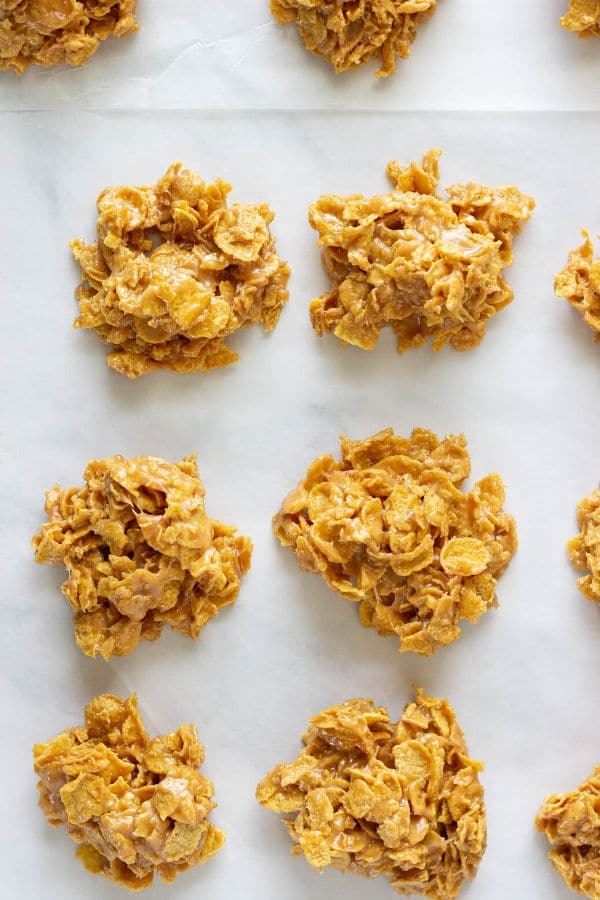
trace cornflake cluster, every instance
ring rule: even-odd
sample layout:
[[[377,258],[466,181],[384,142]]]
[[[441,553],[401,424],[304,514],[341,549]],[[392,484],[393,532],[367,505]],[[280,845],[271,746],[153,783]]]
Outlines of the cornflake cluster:
[[[500,476],[494,473],[479,481],[468,494],[459,489],[471,470],[464,436],[449,436],[442,440],[427,430],[415,429],[409,439],[398,436],[389,428],[365,440],[352,441],[342,436],[340,462],[327,454],[314,460],[304,479],[286,499],[274,520],[274,531],[282,545],[293,549],[302,568],[320,574],[331,588],[347,599],[358,602],[361,624],[375,628],[383,635],[398,635],[401,650],[432,656],[439,647],[449,644],[459,636],[461,619],[476,622],[484,612],[497,604],[496,583],[518,547],[514,520],[503,511],[504,487]]]
[[[457,350],[468,350],[480,343],[485,334],[488,320],[513,300],[513,292],[501,274],[513,262],[512,241],[534,208],[534,201],[514,187],[489,188],[473,183],[448,187],[446,200],[437,195],[439,149],[426,153],[421,165],[414,163],[405,168],[393,161],[386,169],[396,188],[390,193],[373,197],[325,195],[310,207],[309,222],[319,235],[319,243],[323,248],[323,264],[333,283],[331,290],[311,303],[310,313],[313,326],[318,333],[333,332],[341,341],[369,350],[375,348],[381,329],[389,325],[396,333],[398,353],[417,347],[431,339],[435,351],[449,344]]]
[[[571,31],[576,32],[582,37],[600,36],[600,0],[570,0],[569,10],[561,20],[561,24],[567,29]]]
[[[169,883],[181,872],[204,862],[224,845],[225,835],[207,819],[214,806],[212,782],[200,773],[199,768],[204,759],[204,748],[193,725],[181,725],[177,731],[167,735],[149,739],[140,718],[135,695],[125,701],[109,693],[93,698],[85,710],[85,725],[63,732],[48,742],[34,746],[34,769],[39,778],[40,804],[51,825],[64,824],[71,839],[80,845],[77,854],[89,871],[106,876],[132,890],[150,887],[155,873]]]
[[[600,794],[600,767],[577,789],[569,793],[549,795],[537,815],[535,824],[538,830],[544,833],[552,847],[549,853],[550,861],[569,887],[595,900],[600,899],[600,818],[598,810],[598,798]]]
[[[107,356],[108,366],[131,379],[157,368],[168,368],[179,372],[206,371],[235,362],[239,357],[226,345],[226,338],[240,328],[259,322],[268,332],[275,326],[288,295],[286,287],[291,269],[278,256],[269,226],[274,216],[267,204],[226,204],[232,186],[220,180],[208,185],[194,172],[175,163],[154,186],[106,188],[98,197],[97,241],[91,245],[75,239],[70,245],[84,275],[76,294],[81,312],[74,326],[93,330],[116,349]]]
[[[81,66],[95,53],[102,41],[111,36],[122,37],[138,30],[139,26],[135,16],[136,0],[3,0],[0,4],[0,70],[11,70],[20,76],[30,64],[51,68],[65,63],[74,66]]]
[[[373,56],[380,57],[381,67],[376,74],[379,78],[395,73],[396,57],[407,58],[419,26],[435,12],[437,0],[271,0],[271,10],[276,20],[283,24],[296,22],[303,42],[309,51],[328,60],[337,73],[351,69],[365,62]]]
[[[116,456],[90,462],[84,474],[85,486],[63,490],[58,485],[46,494],[46,511],[49,520],[33,540],[36,562],[65,565],[69,576],[61,587],[73,610],[76,639],[82,650],[91,657],[100,654],[106,659],[130,653],[141,640],[157,640],[164,624],[195,638],[221,608],[235,602],[239,593],[241,576],[249,570],[253,541],[236,533],[236,528],[208,518],[204,509],[204,491],[194,455],[174,465],[156,457],[125,458]]]
[[[595,331],[595,341],[600,341],[600,259],[594,259],[594,249],[588,233],[583,231],[584,243],[578,248],[570,253],[567,265],[555,279],[555,291],[558,296],[567,300],[572,307],[578,311],[588,326]]]
[[[600,489],[597,489],[581,501],[578,507],[578,522],[580,529],[579,534],[569,542],[568,547],[569,556],[576,570],[588,573],[578,580],[578,585],[583,595],[589,600],[600,604]]]
[[[354,699],[330,708],[313,718],[303,740],[305,746],[294,763],[278,765],[257,787],[257,801],[271,810],[281,814],[293,841],[292,854],[303,854],[311,865],[322,870],[325,866],[370,877],[384,875],[398,893],[444,898],[455,897],[465,879],[473,878],[486,847],[486,820],[482,789],[478,777],[482,764],[469,758],[464,736],[448,703],[418,692],[416,701],[408,704],[399,723],[393,724],[386,709],[376,708],[370,699]]]

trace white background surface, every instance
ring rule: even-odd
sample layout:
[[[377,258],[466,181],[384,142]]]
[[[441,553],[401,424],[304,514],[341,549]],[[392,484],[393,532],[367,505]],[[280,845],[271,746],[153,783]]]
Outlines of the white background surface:
[[[575,107],[597,110],[600,43],[578,41],[555,24],[563,4],[549,0],[495,4],[474,0],[444,0],[392,81],[382,87],[364,70],[338,80],[298,47],[293,29],[277,31],[259,0],[210,3],[147,0],[140,6],[144,28],[131,42],[107,44],[85,71],[0,76],[0,105],[6,109],[60,107],[60,111],[0,113],[2,360],[0,456],[3,728],[0,845],[6,850],[0,895],[26,900],[41,893],[50,900],[124,897],[123,891],[84,872],[65,833],[49,828],[37,806],[30,745],[81,721],[84,704],[99,691],[138,692],[150,732],[164,733],[183,721],[195,721],[208,751],[204,770],[215,782],[218,807],[212,817],[228,834],[228,844],[210,863],[144,896],[241,900],[382,900],[394,896],[386,880],[367,881],[330,872],[321,877],[289,854],[289,840],[277,818],[254,803],[254,786],[273,764],[294,758],[309,715],[351,696],[372,696],[398,717],[415,682],[453,702],[473,755],[483,759],[490,842],[477,879],[462,895],[473,900],[565,900],[570,895],[545,860],[545,843],[532,829],[532,817],[546,793],[575,787],[600,760],[598,610],[579,596],[563,545],[576,530],[575,503],[598,483],[600,349],[574,312],[553,297],[552,278],[578,240],[580,225],[598,231],[599,114],[539,111]],[[355,609],[301,569],[270,535],[270,516],[316,454],[336,451],[339,432],[361,438],[389,424],[402,434],[419,424],[442,433],[464,430],[469,439],[475,479],[497,469],[507,482],[507,508],[517,519],[521,548],[499,586],[500,606],[432,660],[397,654],[397,642],[360,628]],[[221,175],[234,183],[233,200],[271,202],[280,252],[293,266],[290,301],[275,332],[267,339],[255,328],[233,338],[241,362],[209,376],[153,373],[131,383],[105,369],[105,349],[92,334],[70,330],[78,274],[66,246],[72,236],[94,239],[95,197],[106,184],[152,182],[177,158],[209,178]],[[398,357],[388,334],[372,355],[340,346],[331,335],[319,340],[310,327],[306,304],[327,285],[306,217],[307,204],[324,191],[375,193],[385,188],[384,164],[392,157],[407,162],[433,145],[443,146],[442,185],[469,178],[494,185],[514,182],[537,199],[537,211],[516,245],[516,262],[509,275],[517,300],[493,320],[483,345],[467,354],[421,350]],[[43,521],[43,491],[54,484],[79,485],[87,460],[119,452],[177,458],[197,451],[210,515],[234,523],[256,541],[254,561],[237,604],[210,623],[197,644],[173,632],[112,663],[86,658],[74,644],[68,605],[59,592],[63,570],[34,566],[28,540]],[[81,111],[105,105],[190,107],[189,111]],[[433,112],[450,107],[534,110],[530,112]]]

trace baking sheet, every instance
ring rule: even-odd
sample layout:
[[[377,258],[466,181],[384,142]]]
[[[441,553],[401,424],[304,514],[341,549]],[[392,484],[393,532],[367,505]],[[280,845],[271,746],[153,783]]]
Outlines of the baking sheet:
[[[597,713],[600,616],[578,593],[563,547],[575,530],[575,505],[599,479],[599,349],[578,317],[552,294],[552,277],[578,240],[580,225],[599,231],[600,122],[596,113],[385,111],[386,104],[419,102],[471,106],[461,77],[435,92],[433,71],[419,84],[414,67],[437,64],[436,40],[448,65],[450,19],[474,14],[474,3],[446,0],[415,46],[414,59],[377,100],[378,111],[242,110],[242,106],[374,106],[368,74],[335,83],[285,35],[281,51],[260,4],[205,4],[212,36],[229,27],[247,53],[237,70],[223,40],[210,51],[222,78],[221,111],[81,111],[81,105],[159,102],[155,81],[136,93],[130,76],[139,61],[151,72],[151,57],[175,60],[165,76],[182,91],[175,105],[210,106],[215,99],[194,73],[213,69],[198,46],[178,60],[167,47],[178,31],[160,20],[160,4],[147,0],[135,50],[103,53],[82,73],[41,73],[21,80],[13,94],[0,82],[2,106],[59,105],[60,110],[0,113],[2,376],[0,387],[1,630],[3,722],[0,844],[7,849],[1,894],[14,898],[120,898],[123,891],[83,870],[65,833],[49,828],[37,804],[29,747],[80,721],[84,704],[97,692],[138,693],[149,730],[161,734],[183,721],[196,722],[207,751],[204,770],[215,782],[218,807],[212,818],[228,833],[227,847],[203,868],[181,876],[173,887],[158,884],[145,896],[189,898],[384,900],[393,895],[386,881],[317,874],[289,854],[289,840],[277,818],[254,803],[254,785],[275,762],[294,758],[309,715],[351,696],[372,696],[398,717],[415,684],[452,700],[473,754],[483,760],[490,842],[476,881],[463,892],[474,900],[559,900],[570,895],[545,860],[546,844],[532,829],[532,818],[546,792],[574,788],[599,761],[600,723]],[[360,628],[355,609],[298,566],[270,535],[270,516],[316,454],[336,451],[338,433],[361,438],[389,424],[402,434],[419,424],[442,433],[465,430],[470,442],[474,480],[497,469],[507,482],[507,509],[516,517],[522,547],[499,584],[500,607],[431,660],[397,654],[397,642]],[[207,177],[232,180],[235,201],[269,201],[278,215],[273,226],[281,254],[293,267],[290,302],[271,337],[251,328],[231,341],[242,357],[237,365],[205,377],[153,373],[131,383],[105,369],[105,351],[93,334],[71,331],[77,273],[66,244],[73,235],[93,239],[95,195],[107,184],[152,182],[177,158]],[[509,275],[517,300],[493,320],[482,346],[466,354],[420,350],[397,356],[389,333],[371,355],[313,334],[306,304],[327,286],[306,214],[307,204],[324,191],[376,193],[384,188],[387,159],[411,160],[433,145],[443,146],[442,184],[468,178],[491,184],[516,183],[539,202],[534,217],[516,243],[516,262]],[[63,571],[34,565],[28,541],[43,520],[43,491],[54,483],[79,484],[87,460],[119,452],[177,458],[197,451],[210,515],[233,523],[255,540],[255,556],[237,604],[210,623],[197,644],[173,632],[112,663],[85,658],[74,644],[69,610],[59,591]],[[505,102],[524,109],[597,100],[574,75],[555,59],[545,76],[563,92],[536,94],[536,65],[518,98],[511,68]],[[599,73],[591,46],[540,24],[544,4],[529,0],[525,15],[537,8],[538,28],[528,36],[534,59],[546,34],[575,70]],[[477,58],[476,34],[490,34],[487,56],[502,55],[497,4],[486,5],[461,37]],[[484,92],[479,78],[475,104],[502,105],[493,79]],[[273,79],[266,47],[295,61]],[[193,3],[172,2],[173,19],[190,26]],[[513,14],[510,50],[524,42]],[[110,72],[111,82],[97,83],[92,72]]]
[[[0,77],[0,109],[79,108],[240,108],[447,109],[579,109],[599,109],[598,49],[596,41],[583,41],[557,26],[568,5],[567,0],[440,0],[437,14],[420,29],[409,64],[400,62],[396,77],[381,80],[374,77],[377,62],[337,78],[326,63],[306,53],[293,26],[278,26],[270,16],[266,0],[138,0],[141,30],[131,38],[107,41],[89,65],[80,69],[29,71],[20,79]]]

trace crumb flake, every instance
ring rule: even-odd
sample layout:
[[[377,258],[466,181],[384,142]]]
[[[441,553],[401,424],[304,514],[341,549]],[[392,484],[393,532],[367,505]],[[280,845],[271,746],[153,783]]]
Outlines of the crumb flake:
[[[536,828],[545,835],[550,844],[549,859],[568,887],[594,900],[600,900],[600,817],[598,811],[598,798],[600,794],[600,766],[573,792],[551,795],[546,798],[539,811],[535,821]]]
[[[589,234],[583,229],[584,243],[569,254],[567,265],[555,278],[555,291],[558,296],[567,300],[572,307],[577,310],[587,325],[595,332],[594,339],[600,343],[600,259],[594,258],[594,249]]]
[[[204,862],[221,848],[225,841],[225,834],[207,819],[215,805],[213,783],[199,771],[204,758],[204,748],[193,725],[181,725],[174,733],[150,739],[141,720],[135,695],[125,701],[109,693],[94,698],[85,709],[85,724],[63,732],[51,741],[33,746],[34,769],[39,778],[40,805],[51,825],[64,825],[71,839],[79,846],[77,854],[89,871],[105,876],[134,891],[149,887],[155,874],[170,883],[181,872]]]
[[[164,624],[195,639],[221,608],[236,602],[242,576],[250,569],[252,540],[238,534],[235,528],[209,518],[205,513],[204,492],[194,455],[174,465],[156,457],[125,458],[116,456],[90,462],[84,474],[84,487],[63,490],[57,485],[45,495],[48,520],[33,540],[36,562],[64,565],[69,575],[62,588],[73,610],[76,640],[81,649],[90,656],[101,654],[105,659],[130,653],[141,640],[157,640]]]
[[[464,435],[448,436],[442,440],[426,429],[415,429],[410,438],[402,438],[389,428],[365,440],[352,441],[342,436],[340,462],[327,454],[314,460],[298,487],[288,495],[274,519],[274,533],[283,546],[293,550],[302,569],[322,575],[328,586],[345,598],[358,603],[361,624],[399,638],[401,650],[433,655],[439,647],[452,643],[460,634],[460,621],[477,622],[483,613],[497,605],[496,584],[517,549],[515,521],[503,510],[504,486],[500,475],[490,474],[467,493],[460,488],[471,470]]]
[[[207,371],[233,363],[239,358],[227,345],[226,338],[242,327],[260,323],[267,332],[275,327],[288,296],[289,267],[277,256],[274,238],[269,227],[274,215],[267,204],[226,204],[231,186],[220,179],[210,185],[178,162],[153,186],[106,188],[98,198],[97,241],[91,245],[77,239],[71,242],[72,251],[82,270],[83,280],[76,292],[80,313],[74,326],[93,330],[115,349],[106,357],[110,368],[133,379],[153,369],[165,368],[180,372]]]
[[[461,352],[477,346],[484,337],[488,321],[513,300],[513,293],[503,276],[503,270],[513,262],[512,241],[534,208],[534,201],[514,187],[490,188],[474,183],[452,185],[447,190],[447,200],[437,195],[439,150],[429,150],[421,163],[403,167],[392,161],[386,170],[396,188],[390,193],[368,198],[361,196],[324,195],[309,208],[309,223],[318,232],[324,267],[333,282],[332,289],[310,304],[311,323],[319,335],[330,331],[343,342],[371,351],[376,345],[381,329],[388,326],[396,333],[398,353],[421,346],[431,339],[434,351],[448,344]]]
[[[257,802],[281,815],[293,842],[292,854],[303,855],[311,865],[320,870],[328,866],[369,877],[385,876],[397,893],[439,898],[455,897],[465,879],[473,879],[486,847],[486,821],[483,792],[478,776],[483,765],[469,758],[466,743],[451,706],[446,701],[425,695],[420,689],[414,702],[408,704],[399,723],[392,723],[387,710],[375,707],[371,699],[353,699],[315,715],[303,739],[304,746],[294,763],[277,765],[257,787]]]
[[[276,20],[283,24],[296,22],[302,41],[309,51],[326,59],[338,74],[360,65],[373,57],[379,58],[380,67],[376,74],[381,78],[395,73],[397,57],[407,58],[420,25],[434,13],[437,7],[436,0],[271,0],[271,11]]]
[[[0,71],[11,70],[20,76],[30,64],[47,68],[61,65],[82,66],[96,52],[101,42],[110,36],[121,37],[137,32],[139,25],[135,17],[136,0],[0,0]]]

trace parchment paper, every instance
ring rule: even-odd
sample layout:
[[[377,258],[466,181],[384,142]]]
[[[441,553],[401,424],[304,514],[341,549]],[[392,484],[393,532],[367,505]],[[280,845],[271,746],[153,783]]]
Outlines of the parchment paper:
[[[120,898],[123,891],[83,871],[64,832],[50,829],[37,805],[30,745],[80,721],[85,704],[95,692],[138,693],[149,730],[161,734],[185,721],[196,722],[207,750],[204,770],[216,783],[215,821],[229,834],[226,848],[205,866],[145,895],[158,898],[384,900],[394,895],[386,881],[318,874],[289,855],[289,839],[276,817],[254,803],[254,785],[274,763],[293,758],[310,715],[352,696],[372,696],[398,717],[415,684],[452,700],[473,755],[484,760],[490,843],[476,881],[462,895],[476,900],[556,900],[570,896],[545,860],[546,844],[533,830],[532,819],[546,793],[574,788],[600,760],[598,698],[600,613],[580,596],[563,545],[576,529],[575,504],[598,483],[600,349],[575,313],[553,296],[552,278],[578,240],[580,226],[599,231],[600,123],[596,112],[540,111],[540,107],[595,106],[600,50],[555,28],[560,3],[492,4],[447,0],[415,44],[414,57],[380,95],[365,71],[338,82],[298,47],[292,30],[278,34],[261,3],[146,2],[134,48],[106,46],[84,72],[30,73],[17,84],[0,78],[1,104],[16,111],[0,113],[2,359],[0,458],[2,719],[0,844],[5,852],[0,893],[8,898]],[[397,642],[360,628],[355,607],[328,591],[319,578],[302,572],[271,536],[270,517],[317,453],[336,452],[339,433],[361,438],[389,424],[402,434],[419,424],[442,433],[465,430],[470,442],[474,479],[498,470],[507,482],[507,508],[516,517],[522,547],[499,585],[500,606],[432,660],[397,654]],[[94,239],[95,197],[106,184],[152,182],[175,160],[234,183],[233,200],[270,202],[280,251],[293,267],[292,297],[275,332],[267,338],[253,328],[232,340],[241,362],[209,376],[154,373],[132,383],[105,369],[105,349],[93,334],[71,331],[78,274],[67,247],[71,236]],[[306,304],[327,286],[305,209],[323,191],[375,193],[385,188],[384,164],[392,157],[408,162],[434,144],[443,147],[442,183],[473,179],[492,185],[514,183],[537,198],[537,211],[516,244],[516,262],[509,275],[517,300],[493,320],[482,346],[466,354],[421,349],[398,357],[389,334],[370,355],[313,334]],[[237,604],[210,623],[197,644],[173,632],[110,664],[86,658],[73,643],[70,611],[59,590],[63,571],[34,565],[29,540],[43,520],[43,491],[54,484],[79,485],[87,460],[119,452],[176,458],[197,451],[210,515],[235,524],[255,539],[254,561]],[[484,58],[516,60],[500,86],[498,69],[468,87],[464,79]],[[507,112],[401,111],[401,106],[510,106]],[[186,110],[81,110],[106,103],[198,107]],[[516,10],[537,22],[525,36]],[[60,110],[21,111],[50,104]],[[328,107],[288,111],[269,107]]]

